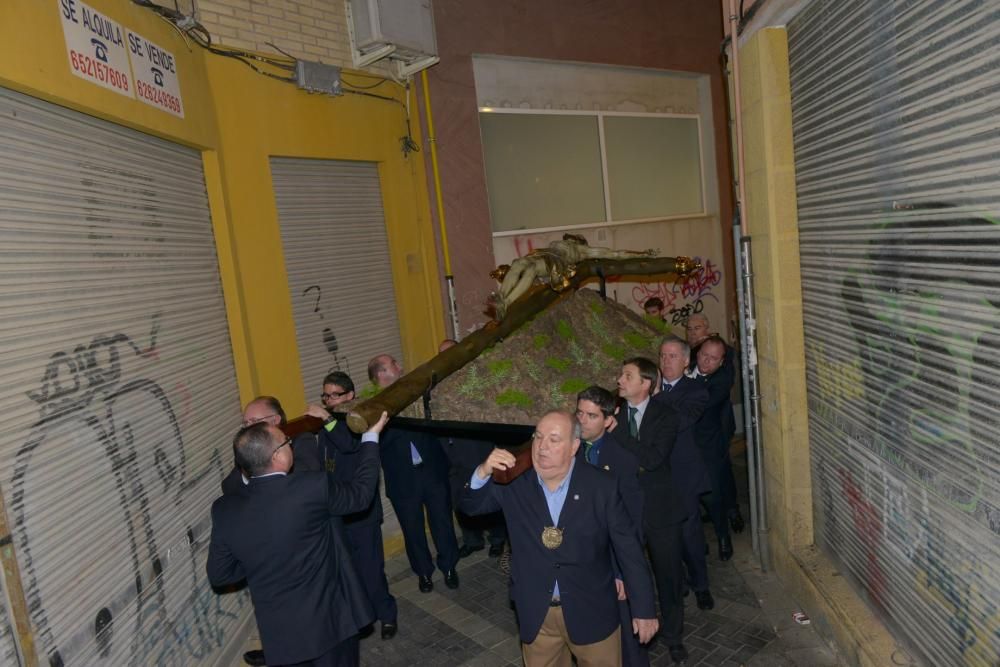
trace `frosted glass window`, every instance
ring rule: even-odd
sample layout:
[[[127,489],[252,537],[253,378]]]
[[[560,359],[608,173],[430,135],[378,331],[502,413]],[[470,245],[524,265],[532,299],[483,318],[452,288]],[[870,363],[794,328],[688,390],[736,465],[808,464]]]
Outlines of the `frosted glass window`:
[[[584,224],[605,221],[605,209],[601,155],[597,116],[482,113],[480,119],[485,158],[488,193],[494,232]]]
[[[605,144],[612,220],[644,219],[703,212],[703,203],[698,120],[693,118],[604,116]]]

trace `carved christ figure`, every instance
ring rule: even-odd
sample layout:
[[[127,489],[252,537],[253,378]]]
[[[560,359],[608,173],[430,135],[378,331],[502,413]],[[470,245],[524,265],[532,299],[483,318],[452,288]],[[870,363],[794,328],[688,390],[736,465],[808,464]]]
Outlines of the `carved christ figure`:
[[[569,287],[571,278],[576,274],[576,264],[587,259],[627,259],[639,257],[656,257],[657,250],[634,251],[628,250],[616,250],[604,247],[590,246],[582,236],[566,233],[561,240],[553,241],[545,248],[535,250],[525,256],[515,259],[509,267],[502,266],[490,274],[501,282],[495,301],[498,320],[502,320],[509,306],[522,295],[537,281],[542,284],[546,284],[556,291],[563,291]]]

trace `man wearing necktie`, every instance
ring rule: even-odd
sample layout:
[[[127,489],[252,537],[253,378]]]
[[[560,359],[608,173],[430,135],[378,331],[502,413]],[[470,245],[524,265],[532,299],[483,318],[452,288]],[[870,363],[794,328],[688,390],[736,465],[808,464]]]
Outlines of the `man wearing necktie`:
[[[396,514],[403,534],[405,548],[412,571],[418,576],[418,585],[421,592],[428,593],[433,590],[432,578],[435,562],[431,556],[425,531],[425,514],[437,552],[436,565],[444,575],[445,585],[454,590],[459,584],[456,566],[458,559],[458,546],[452,520],[452,508],[448,478],[449,462],[436,436],[397,428],[388,428],[381,438],[382,464],[385,480],[385,489]],[[403,373],[402,366],[390,354],[375,356],[368,364],[369,379],[381,389],[394,383]]]
[[[708,402],[708,393],[703,384],[684,375],[689,363],[690,350],[686,342],[675,336],[669,336],[660,344],[659,365],[661,376],[661,389],[652,400],[673,407],[678,413],[678,438],[671,457],[671,470],[675,486],[684,503],[688,515],[682,527],[684,542],[684,562],[687,568],[688,583],[695,593],[698,607],[706,611],[714,607],[714,601],[710,591],[705,553],[706,545],[700,514],[700,497],[711,490],[707,468],[695,440],[694,429]]]
[[[623,362],[622,370],[617,383],[619,394],[627,403],[626,424],[617,423],[609,428],[623,448],[637,457],[640,467],[638,478],[644,495],[643,529],[655,579],[663,618],[661,630],[673,662],[681,662],[688,657],[683,643],[683,557],[682,525],[687,517],[687,511],[675,487],[671,471],[671,459],[677,438],[679,418],[675,409],[659,401],[651,401],[651,395],[659,380],[659,372],[655,363],[643,357],[634,357]]]
[[[586,463],[610,473],[618,480],[619,491],[628,514],[643,540],[641,533],[643,496],[638,479],[639,462],[634,455],[624,450],[607,428],[614,423],[615,397],[612,393],[598,386],[592,386],[578,394],[576,416],[581,428],[582,446],[577,453],[577,463]],[[622,664],[631,667],[649,666],[648,652],[630,631],[631,613],[624,584],[619,578],[616,582],[619,594],[619,610],[622,623]]]
[[[614,477],[585,464],[577,465],[576,457],[580,444],[580,425],[568,412],[548,412],[538,423],[532,440],[531,455],[533,468],[506,485],[491,481],[492,471],[512,468],[517,460],[509,451],[496,448],[472,475],[463,494],[461,509],[470,515],[504,510],[513,553],[512,594],[516,606],[524,662],[527,667],[571,667],[574,656],[579,667],[613,667],[621,665],[621,633],[615,563],[630,597],[632,617],[626,631],[637,634],[640,642],[647,643],[658,629],[651,582],[640,539],[624,505]]]

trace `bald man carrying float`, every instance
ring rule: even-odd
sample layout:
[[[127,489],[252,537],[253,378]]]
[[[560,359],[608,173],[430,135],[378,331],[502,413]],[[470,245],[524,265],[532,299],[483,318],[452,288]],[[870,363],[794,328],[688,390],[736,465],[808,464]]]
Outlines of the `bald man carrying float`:
[[[622,502],[615,476],[591,466],[574,464],[580,441],[580,425],[569,413],[556,411],[545,414],[537,425],[532,442],[533,468],[505,486],[491,482],[492,471],[512,468],[516,458],[507,450],[495,449],[475,471],[462,496],[461,509],[472,515],[504,510],[512,552],[513,597],[518,615],[524,662],[528,666],[570,667],[574,656],[580,667],[621,665],[621,631],[612,547],[632,609],[632,629],[645,644],[658,630],[652,582],[637,531]]]

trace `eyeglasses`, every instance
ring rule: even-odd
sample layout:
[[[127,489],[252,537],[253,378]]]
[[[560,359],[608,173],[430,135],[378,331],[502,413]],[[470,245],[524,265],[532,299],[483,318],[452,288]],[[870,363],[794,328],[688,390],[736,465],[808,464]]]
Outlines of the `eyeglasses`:
[[[285,446],[292,446],[293,442],[292,438],[286,436],[286,439],[274,449],[272,453],[272,457],[277,454],[280,449]]]
[[[250,419],[244,419],[242,422],[242,426],[247,427],[267,420],[279,416],[276,414],[272,414]]]
[[[342,397],[352,392],[348,391],[342,391],[344,392],[322,393],[320,396],[322,400],[328,400]]]

